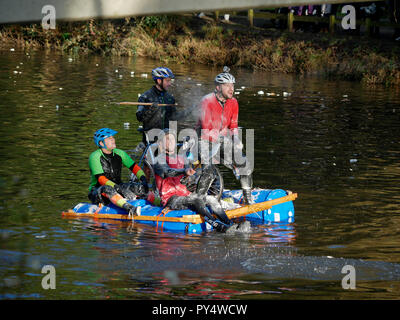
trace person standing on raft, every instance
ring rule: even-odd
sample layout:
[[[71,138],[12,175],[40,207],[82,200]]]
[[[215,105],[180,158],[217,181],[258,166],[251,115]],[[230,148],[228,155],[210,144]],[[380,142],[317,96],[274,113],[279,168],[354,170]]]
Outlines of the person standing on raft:
[[[252,171],[244,166],[248,162],[242,151],[243,145],[238,135],[238,112],[239,108],[237,100],[233,97],[235,80],[234,76],[229,73],[229,68],[225,66],[222,73],[218,74],[215,79],[215,90],[202,98],[200,104],[201,112],[197,127],[201,132],[200,140],[199,144],[200,148],[200,156],[202,163],[212,163],[210,157],[216,157],[209,151],[210,144],[213,147],[219,144],[219,150],[233,150],[233,154],[240,154],[241,159],[246,159],[244,165],[236,163],[235,157],[229,156],[223,159],[223,164],[230,169],[240,181],[243,192],[243,200],[246,205],[253,203],[251,195],[251,191],[253,186]]]
[[[155,174],[157,188],[160,194],[162,205],[173,210],[191,209],[204,217],[204,219],[218,231],[225,232],[231,223],[219,202],[214,196],[207,195],[208,187],[214,178],[212,175],[202,175],[198,184],[196,192],[191,193],[181,181],[185,176],[189,176],[189,178],[195,174],[195,170],[191,168],[189,164],[185,162],[184,158],[176,154],[176,138],[173,130],[165,129],[163,137],[160,137],[159,146],[159,153],[155,160],[153,167]],[[219,218],[217,219],[208,211],[207,206]],[[210,181],[202,181],[203,177],[213,179]],[[203,172],[209,170],[205,168]],[[212,170],[210,165],[208,169]]]
[[[110,202],[117,206],[122,208],[132,215],[137,215],[137,208],[126,200],[134,200],[139,196],[153,198],[149,194],[149,187],[144,172],[125,151],[116,148],[116,144],[114,135],[118,132],[109,128],[103,128],[96,131],[94,135],[94,141],[98,148],[96,151],[92,152],[89,158],[89,165],[91,176],[91,180],[88,197],[92,203],[97,204],[102,203],[106,204]],[[141,183],[141,186],[133,185],[129,183],[122,183],[121,178],[121,174],[122,164],[133,172]]]
[[[175,77],[173,73],[169,68],[163,67],[158,67],[152,70],[152,77],[155,83],[155,85],[139,96],[138,102],[148,103],[152,103],[152,105],[139,105],[136,114],[137,120],[143,123],[143,131],[146,132],[152,129],[161,129],[169,128],[169,121],[173,120],[174,115],[176,114],[175,99],[168,91],[168,90],[171,85],[172,81]],[[172,106],[159,106],[159,104],[169,104]],[[146,142],[144,135],[143,137],[143,142]]]

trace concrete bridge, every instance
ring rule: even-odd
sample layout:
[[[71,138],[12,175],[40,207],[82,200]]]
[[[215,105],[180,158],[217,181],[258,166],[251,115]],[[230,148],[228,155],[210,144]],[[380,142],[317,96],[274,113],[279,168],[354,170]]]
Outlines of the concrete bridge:
[[[55,10],[55,20],[74,21],[93,19],[108,19],[161,14],[171,14],[178,13],[197,12],[245,10],[249,9],[283,7],[299,5],[316,5],[325,4],[362,2],[362,0],[354,0],[350,1],[342,0],[309,0],[305,1],[291,0],[0,0],[0,24],[9,23],[40,22],[50,12],[48,5],[53,6]]]

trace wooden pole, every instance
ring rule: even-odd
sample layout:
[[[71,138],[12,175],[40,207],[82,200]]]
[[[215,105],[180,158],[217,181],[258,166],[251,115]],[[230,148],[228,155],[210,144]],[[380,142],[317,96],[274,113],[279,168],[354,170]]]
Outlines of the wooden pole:
[[[226,211],[227,216],[231,219],[240,217],[249,214],[269,209],[273,206],[279,204],[286,202],[295,200],[297,197],[297,193],[293,193],[286,196],[271,200],[241,207],[236,209]]]
[[[365,21],[366,28],[366,32],[367,36],[370,36],[371,34],[371,18],[366,18]]]
[[[329,20],[329,30],[331,34],[334,34],[335,32],[335,28],[336,20],[335,15],[331,14],[333,15],[330,15]]]
[[[150,106],[154,104],[150,102],[151,103],[141,102],[119,102],[116,104],[123,105],[139,105]],[[180,105],[174,104],[158,104],[159,107],[164,106],[178,106]]]
[[[248,18],[250,26],[251,27],[255,26],[254,25],[254,11],[253,9],[249,9],[248,12]]]
[[[294,17],[293,12],[289,11],[288,16],[288,28],[289,32],[293,32],[293,25]]]

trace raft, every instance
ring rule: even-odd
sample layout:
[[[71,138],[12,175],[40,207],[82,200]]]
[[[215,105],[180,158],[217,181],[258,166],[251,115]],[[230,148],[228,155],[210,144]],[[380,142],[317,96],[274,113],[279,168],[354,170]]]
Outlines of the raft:
[[[126,211],[112,204],[104,205],[97,205],[85,202],[77,204],[74,208],[62,213],[63,217],[103,219],[108,219],[124,221],[129,221],[153,225],[157,230],[178,232],[197,233],[211,230],[214,228],[204,221],[202,217],[189,209],[183,210],[170,210],[155,206],[145,200],[141,199],[139,200],[128,200],[132,205],[141,207],[140,215],[136,216],[129,216]],[[221,199],[226,202],[228,207],[237,207],[226,211],[227,216],[235,221],[239,221],[245,219],[258,223],[281,222],[290,223],[294,221],[294,207],[293,202],[297,197],[296,193],[288,193],[281,189],[254,189],[252,193],[254,204],[245,206],[241,205],[243,196],[241,190],[224,190]]]

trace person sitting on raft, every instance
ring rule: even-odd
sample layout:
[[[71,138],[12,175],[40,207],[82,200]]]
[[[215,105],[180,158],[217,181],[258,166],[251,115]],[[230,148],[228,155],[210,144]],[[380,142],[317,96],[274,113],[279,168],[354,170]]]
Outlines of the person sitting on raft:
[[[196,192],[191,193],[181,181],[186,176],[192,176],[196,173],[181,156],[176,154],[176,138],[174,132],[169,129],[163,129],[164,136],[159,138],[159,154],[155,159],[153,167],[154,169],[157,187],[160,194],[162,205],[173,210],[191,209],[204,217],[204,219],[218,231],[225,232],[231,223],[231,222],[222,208],[218,200],[212,196],[207,195],[208,188],[214,178],[211,165],[204,169],[198,183]],[[217,220],[205,207],[209,207],[214,214],[219,218]]]
[[[137,215],[137,208],[126,200],[134,200],[139,196],[144,197],[149,194],[149,187],[144,172],[125,151],[116,148],[116,144],[114,135],[118,132],[109,128],[104,128],[97,130],[94,134],[94,142],[99,148],[89,156],[89,165],[91,176],[91,180],[88,197],[92,203],[97,204],[102,203],[106,204],[110,202],[119,207],[123,208],[131,215]],[[122,164],[133,172],[141,183],[141,186],[134,185],[129,183],[122,183],[121,178],[121,174]]]

